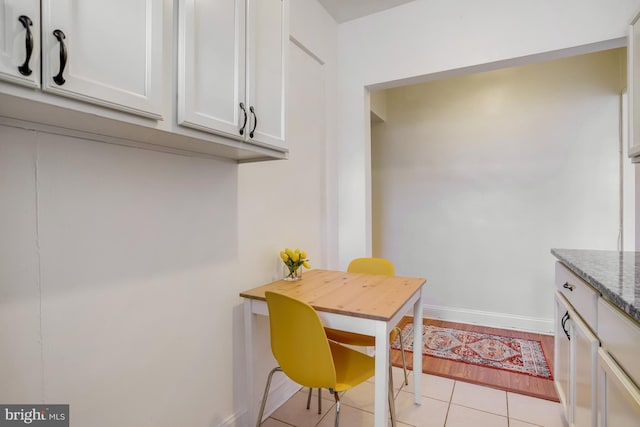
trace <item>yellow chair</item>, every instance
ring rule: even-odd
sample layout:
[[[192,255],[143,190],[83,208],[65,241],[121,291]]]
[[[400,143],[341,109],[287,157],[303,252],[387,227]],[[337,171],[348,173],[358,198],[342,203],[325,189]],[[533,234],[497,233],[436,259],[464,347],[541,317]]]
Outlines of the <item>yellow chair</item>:
[[[336,404],[335,427],[339,424],[340,404],[339,393],[347,390],[365,381],[374,375],[374,358],[336,343],[328,340],[318,314],[310,305],[291,297],[273,292],[265,292],[269,312],[272,352],[279,365],[270,372],[268,378],[257,422],[257,427],[261,423],[272,377],[276,371],[282,371],[292,380],[306,387],[317,388],[328,388],[334,396]],[[391,378],[389,384],[389,400],[392,425],[395,425],[395,412],[392,389]]]
[[[383,258],[358,258],[351,261],[347,268],[347,272],[394,276],[395,274],[395,269],[392,262]],[[344,344],[359,346],[375,346],[375,337],[326,328],[325,329],[328,339]],[[403,341],[400,328],[396,326],[391,332],[390,337],[392,343],[399,334],[400,337],[401,354],[404,373],[405,385],[408,385],[408,379]]]

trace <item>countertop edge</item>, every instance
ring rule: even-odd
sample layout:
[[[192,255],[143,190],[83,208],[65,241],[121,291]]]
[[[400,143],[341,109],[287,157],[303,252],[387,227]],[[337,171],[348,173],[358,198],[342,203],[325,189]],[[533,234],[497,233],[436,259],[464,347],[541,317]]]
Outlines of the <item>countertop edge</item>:
[[[640,324],[640,311],[618,294],[613,291],[596,277],[591,274],[582,267],[578,265],[561,252],[569,250],[552,248],[550,253],[553,255],[564,265],[599,292],[604,299],[625,313],[634,320]]]

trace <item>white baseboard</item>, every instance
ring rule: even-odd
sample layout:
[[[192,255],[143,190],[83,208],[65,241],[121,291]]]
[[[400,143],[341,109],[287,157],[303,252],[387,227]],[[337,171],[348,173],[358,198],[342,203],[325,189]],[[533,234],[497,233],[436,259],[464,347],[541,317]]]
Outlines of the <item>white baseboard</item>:
[[[300,386],[292,381],[281,372],[276,372],[272,379],[269,395],[265,407],[263,419],[266,419],[282,405],[290,399],[294,394],[300,390]],[[255,421],[249,423],[247,409],[245,408],[229,416],[219,427],[244,427],[254,425]],[[261,400],[255,402],[256,412],[260,409]],[[263,398],[261,394],[260,399]]]
[[[219,427],[242,427],[248,425],[248,421],[246,420],[247,414],[246,408],[243,410],[235,413],[226,419]]]
[[[545,334],[553,334],[554,330],[554,323],[553,319],[539,318],[509,314],[457,308],[431,305],[423,305],[423,316],[429,318],[461,323],[474,324],[491,327],[517,330]]]

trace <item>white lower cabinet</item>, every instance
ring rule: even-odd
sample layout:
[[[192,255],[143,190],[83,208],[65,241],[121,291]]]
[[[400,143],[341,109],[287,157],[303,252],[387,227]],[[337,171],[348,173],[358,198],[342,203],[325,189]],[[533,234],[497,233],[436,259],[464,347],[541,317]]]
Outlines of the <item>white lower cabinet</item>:
[[[600,427],[638,427],[640,424],[640,391],[623,370],[609,355],[605,350],[600,349],[598,353],[598,361],[599,379],[598,408],[600,423]]]
[[[562,295],[558,292],[556,296],[556,317],[555,356],[555,370],[554,374],[556,386],[568,422],[570,426],[597,427],[596,408],[596,383],[596,360],[599,344],[598,340]]]
[[[570,339],[569,326],[566,324],[570,315],[568,305],[563,297],[556,293],[555,299],[556,307],[555,338],[554,342],[555,346],[554,351],[554,376],[556,388],[568,422],[571,418],[570,387],[571,358],[570,351],[571,342]]]
[[[576,276],[563,265],[559,263],[556,268],[556,288],[555,299],[556,311],[555,356],[555,384],[569,425],[577,427],[640,427],[640,358],[640,324],[603,297],[598,291]]]

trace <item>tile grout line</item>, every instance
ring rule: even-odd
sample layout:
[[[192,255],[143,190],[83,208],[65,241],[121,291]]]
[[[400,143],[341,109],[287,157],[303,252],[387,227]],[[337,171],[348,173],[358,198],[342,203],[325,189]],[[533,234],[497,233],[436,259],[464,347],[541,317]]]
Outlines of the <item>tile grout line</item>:
[[[451,406],[454,392],[455,392],[456,385],[458,381],[454,379],[454,383],[452,387],[451,393],[448,404],[444,422],[443,427],[446,427],[447,422]]]
[[[509,405],[509,401],[508,396],[509,392],[505,392],[506,409],[507,419],[507,427],[510,427],[511,422],[510,421]]]

